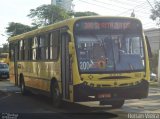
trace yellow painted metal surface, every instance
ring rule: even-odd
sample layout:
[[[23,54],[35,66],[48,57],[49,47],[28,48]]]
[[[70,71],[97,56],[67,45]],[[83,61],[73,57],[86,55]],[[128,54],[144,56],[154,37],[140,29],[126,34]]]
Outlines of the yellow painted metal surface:
[[[146,68],[146,72],[140,72],[122,73],[116,74],[118,73],[108,74],[80,74],[78,69],[78,65],[76,51],[72,51],[72,62],[71,69],[73,80],[73,85],[72,83],[69,87],[70,91],[70,101],[73,102],[74,100],[73,95],[74,91],[73,89],[74,85],[76,85],[84,82],[88,85],[94,84],[94,87],[106,85],[110,85],[110,87],[119,87],[123,85],[123,84],[130,85],[135,85],[141,81],[142,79],[149,80],[150,74],[149,61],[146,44],[145,39],[144,41],[146,62],[145,63]],[[18,72],[19,76],[22,73],[25,77],[25,85],[31,87],[32,87],[50,92],[50,81],[52,78],[56,78],[59,83],[60,91],[61,92],[62,92],[61,81],[61,61],[60,56],[58,60],[59,61],[53,62],[55,61],[33,61],[17,62],[18,68]],[[9,41],[12,42],[22,39],[26,39],[35,36],[35,35],[44,33],[50,31],[54,29],[60,28],[64,26],[68,26],[71,37],[71,40],[73,43],[72,45],[76,45],[74,43],[73,28],[74,23],[81,18],[77,18],[75,19],[71,19],[55,24],[39,29],[10,38]],[[10,64],[10,77],[13,82],[14,78],[14,65],[12,61]],[[130,78],[112,79],[104,79],[112,76],[121,76],[128,77]],[[88,17],[84,19],[91,18],[96,18],[94,17]],[[104,17],[97,17],[100,18],[106,18]],[[128,18],[131,19],[135,19],[133,18]]]

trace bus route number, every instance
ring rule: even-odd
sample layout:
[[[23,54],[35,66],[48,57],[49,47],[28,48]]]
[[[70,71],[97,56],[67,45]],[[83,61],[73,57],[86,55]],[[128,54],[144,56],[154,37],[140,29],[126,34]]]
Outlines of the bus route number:
[[[88,70],[90,66],[90,63],[88,62],[80,62],[80,69],[83,70]]]

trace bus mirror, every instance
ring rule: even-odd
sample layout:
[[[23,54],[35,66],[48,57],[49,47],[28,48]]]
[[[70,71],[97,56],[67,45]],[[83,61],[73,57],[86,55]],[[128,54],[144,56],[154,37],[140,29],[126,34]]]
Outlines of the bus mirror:
[[[72,55],[74,54],[74,46],[73,42],[69,42],[69,54]]]
[[[152,58],[152,54],[151,49],[148,38],[146,35],[145,38],[147,46],[148,54],[149,58]]]

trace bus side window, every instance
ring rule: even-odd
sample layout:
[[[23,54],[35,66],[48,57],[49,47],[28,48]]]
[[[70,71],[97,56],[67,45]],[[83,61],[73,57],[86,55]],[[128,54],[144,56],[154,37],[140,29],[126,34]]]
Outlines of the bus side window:
[[[41,35],[39,38],[39,42],[38,51],[38,56],[40,60],[42,60],[46,59],[46,55],[45,51],[44,47],[45,49],[45,39],[46,41],[45,35]]]
[[[28,41],[28,60],[32,60],[32,42],[33,38],[29,38]]]
[[[38,38],[36,37],[34,37],[32,41],[32,60],[36,60],[37,58],[38,52],[37,54],[38,42]]]
[[[45,59],[48,60],[49,58],[49,34],[46,34],[45,37],[45,45],[44,49],[45,55]]]
[[[18,44],[19,44],[19,49],[18,47],[19,53],[19,60],[24,60],[24,41],[22,40],[20,40]]]
[[[59,48],[58,50],[59,46],[59,41],[60,35],[59,37],[60,34],[58,29],[57,31],[53,31],[50,35],[50,40],[49,38],[50,44],[50,49],[49,47],[50,53],[50,59],[57,60],[59,52]]]
[[[48,40],[47,35],[41,35],[38,40],[39,44],[38,42],[38,53],[37,51],[38,55],[39,60],[44,60],[48,59]]]
[[[28,60],[29,58],[29,39],[25,39],[27,40],[24,40],[24,52],[25,56],[24,54],[24,60]]]

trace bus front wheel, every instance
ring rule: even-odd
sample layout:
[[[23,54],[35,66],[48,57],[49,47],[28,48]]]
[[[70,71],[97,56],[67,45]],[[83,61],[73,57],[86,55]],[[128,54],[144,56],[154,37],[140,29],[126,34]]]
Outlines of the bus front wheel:
[[[60,107],[61,105],[61,96],[60,91],[58,86],[58,82],[54,82],[53,84],[52,82],[51,91],[51,95],[52,103],[53,107]]]
[[[124,104],[125,100],[117,100],[113,101],[103,100],[104,101],[100,101],[100,105],[112,105],[113,108],[121,108]]]

